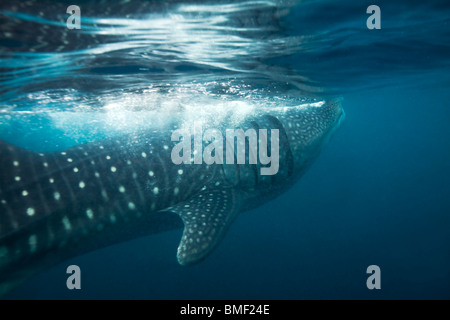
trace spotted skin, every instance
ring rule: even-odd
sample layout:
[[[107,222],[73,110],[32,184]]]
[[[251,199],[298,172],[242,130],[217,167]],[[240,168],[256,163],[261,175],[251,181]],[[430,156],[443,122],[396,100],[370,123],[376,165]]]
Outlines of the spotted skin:
[[[275,175],[260,175],[261,165],[239,164],[185,164],[175,165],[171,160],[171,151],[176,143],[170,139],[176,125],[170,126],[164,131],[147,131],[112,139],[79,145],[57,153],[36,153],[16,147],[5,142],[0,142],[0,286],[4,293],[35,273],[60,261],[94,249],[136,237],[185,226],[177,254],[178,262],[183,265],[195,263],[205,258],[221,240],[238,213],[255,207],[279,195],[297,179],[317,155],[322,145],[339,124],[343,114],[340,104],[334,100],[319,107],[304,106],[287,110],[274,110],[269,113],[255,115],[239,124],[234,129],[279,129],[279,172]],[[227,128],[225,123],[220,129],[223,133]]]

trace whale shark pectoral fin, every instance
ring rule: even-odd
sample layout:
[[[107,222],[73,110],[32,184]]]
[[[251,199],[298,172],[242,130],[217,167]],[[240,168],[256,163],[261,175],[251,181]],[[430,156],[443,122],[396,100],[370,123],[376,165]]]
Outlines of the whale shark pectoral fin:
[[[187,265],[196,263],[202,260],[211,252],[224,236],[228,228],[231,224],[239,211],[240,207],[239,195],[232,189],[206,189],[189,200],[172,207],[169,210],[178,214],[182,219],[185,227],[183,233],[181,241],[178,247],[177,257],[178,261],[181,265]]]

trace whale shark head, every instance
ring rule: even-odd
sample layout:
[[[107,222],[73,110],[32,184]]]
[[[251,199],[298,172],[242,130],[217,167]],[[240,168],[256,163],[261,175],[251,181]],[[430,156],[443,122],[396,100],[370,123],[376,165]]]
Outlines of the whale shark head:
[[[340,125],[345,116],[344,110],[341,105],[341,101],[337,99],[330,100],[300,105],[294,108],[290,108],[286,111],[284,117],[278,117],[285,130],[288,140],[293,159],[293,167],[294,175],[303,172],[314,160],[319,153],[323,145],[327,143],[335,131]]]

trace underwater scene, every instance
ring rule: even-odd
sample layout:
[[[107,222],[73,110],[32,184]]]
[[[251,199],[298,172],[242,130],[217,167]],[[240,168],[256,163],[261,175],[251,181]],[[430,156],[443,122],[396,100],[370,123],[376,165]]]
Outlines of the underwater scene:
[[[272,300],[329,299],[450,299],[450,3],[446,1],[387,0],[367,1],[298,0],[160,1],[142,0],[2,1],[0,10],[0,299],[21,299]]]

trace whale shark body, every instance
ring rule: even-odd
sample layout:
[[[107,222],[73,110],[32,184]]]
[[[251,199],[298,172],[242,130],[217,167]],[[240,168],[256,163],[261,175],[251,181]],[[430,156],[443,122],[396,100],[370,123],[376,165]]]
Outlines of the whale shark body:
[[[331,100],[304,104],[297,107],[275,109],[261,114],[249,116],[234,127],[246,130],[250,128],[279,129],[279,171],[274,175],[261,175],[260,164],[206,164],[182,163],[176,166],[171,159],[171,151],[176,142],[171,140],[171,132],[180,126],[176,123],[170,125],[164,130],[147,130],[106,140],[93,142],[75,146],[60,152],[48,153],[37,153],[0,141],[0,285],[3,294],[36,273],[63,260],[95,249],[140,236],[157,233],[176,228],[185,227],[177,252],[178,262],[183,265],[197,263],[206,257],[222,239],[238,213],[251,209],[279,195],[297,180],[316,157],[324,144],[343,118],[343,111],[339,101]],[[224,123],[222,130],[231,124]]]

